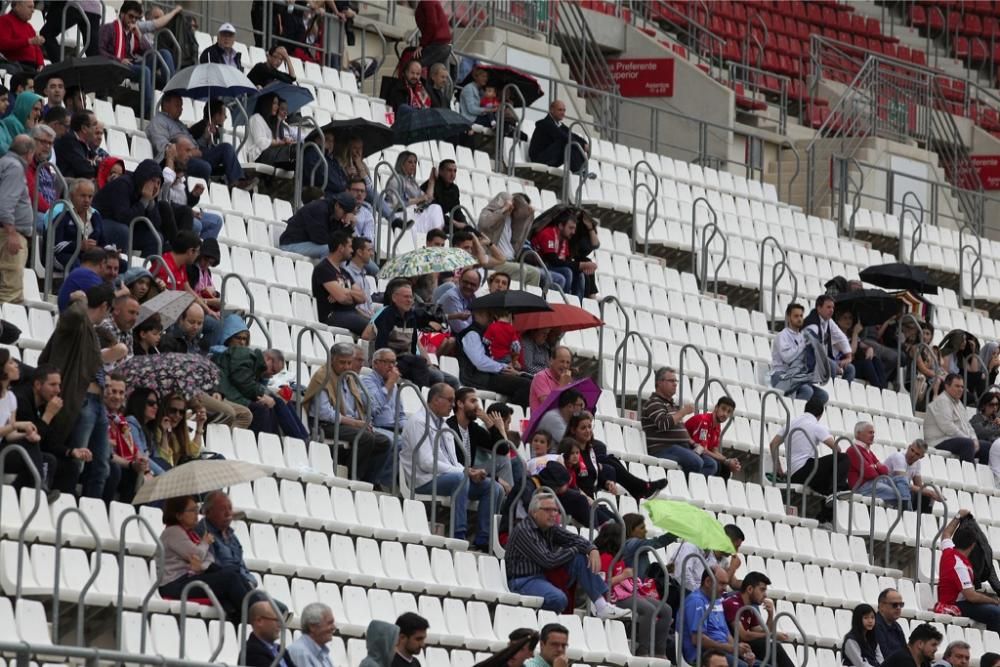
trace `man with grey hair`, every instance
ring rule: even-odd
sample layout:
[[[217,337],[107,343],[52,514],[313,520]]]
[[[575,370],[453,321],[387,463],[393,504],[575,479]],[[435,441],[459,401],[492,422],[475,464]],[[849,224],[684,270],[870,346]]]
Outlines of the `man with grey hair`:
[[[442,63],[435,63],[428,69],[428,79],[429,85],[427,89],[428,95],[430,96],[432,108],[451,108],[451,85],[450,78],[447,66]]]
[[[201,182],[191,188],[186,178],[191,174],[191,167],[199,154],[198,146],[190,135],[177,135],[170,139],[164,151],[164,156],[161,163],[163,176],[162,191],[166,193],[166,199],[172,205],[179,227],[185,226],[189,220],[192,228],[201,238],[216,238],[222,228],[223,220],[219,214],[210,211],[196,210],[201,196],[205,191],[205,187]]]
[[[546,572],[555,568],[565,568],[569,575],[571,589],[577,584],[583,587],[592,603],[592,610],[600,619],[617,619],[631,617],[631,611],[611,605],[604,597],[608,591],[608,587],[601,575],[600,553],[595,545],[581,536],[570,532],[558,524],[561,517],[556,498],[552,493],[541,491],[532,496],[528,509],[529,516],[518,524],[510,534],[504,555],[509,589],[515,593],[543,597],[542,609],[561,613],[567,605],[567,595],[547,580]]]
[[[37,195],[37,208],[36,227],[40,233],[44,232],[45,215],[58,197],[58,192],[56,188],[53,173],[50,169],[41,165],[49,162],[53,155],[53,147],[56,137],[55,131],[46,125],[39,123],[32,128],[31,136],[35,143],[35,147],[32,158],[27,161],[25,172],[29,195],[33,204]]]
[[[252,631],[247,640],[242,664],[248,667],[271,667],[275,657],[281,652],[281,648],[276,644],[281,634],[281,626],[280,617],[267,600],[262,600],[251,605],[249,609],[249,621]],[[278,663],[279,667],[296,667],[286,650]]]
[[[931,513],[934,501],[942,501],[941,497],[935,489],[924,485],[921,474],[921,461],[926,455],[929,446],[923,439],[917,438],[904,450],[896,450],[885,458],[884,464],[901,490],[905,482],[909,496],[911,507],[925,513]]]
[[[934,663],[933,667],[969,667],[971,658],[971,645],[964,641],[956,640],[948,644],[943,655],[943,659]]]
[[[378,482],[385,488],[391,488],[393,477],[393,469],[394,461],[398,462],[402,439],[395,440],[396,424],[401,431],[405,426],[407,417],[397,397],[398,386],[401,376],[397,366],[395,352],[389,348],[381,348],[372,355],[372,372],[361,376],[361,382],[367,393],[370,407],[372,426],[375,432],[385,435],[391,442],[395,441],[395,448],[391,449]]]
[[[304,607],[300,616],[302,635],[288,647],[287,655],[294,661],[295,667],[333,667],[330,655],[329,643],[332,639],[336,627],[332,609],[326,604],[319,602],[313,602]]]
[[[854,443],[847,451],[847,457],[849,461],[848,484],[859,495],[870,496],[874,488],[875,497],[895,506],[898,502],[903,509],[910,509],[910,491],[908,481],[903,477],[896,476],[887,478],[890,474],[888,467],[881,463],[871,448],[875,438],[875,428],[872,423],[865,421],[858,421],[854,428]]]
[[[496,494],[494,507],[499,508],[503,502],[502,490],[496,482],[489,478],[485,470],[463,466],[456,452],[462,444],[445,422],[454,407],[456,391],[444,382],[431,385],[426,400],[427,408],[409,417],[402,433],[402,445],[400,455],[400,487],[408,487],[418,494],[436,493],[439,497],[451,496],[454,521],[454,539],[465,539],[467,534],[467,507],[470,500],[480,501],[477,516],[476,532],[472,540],[474,547],[485,550],[488,545],[492,517],[488,510],[488,493]]]
[[[692,414],[695,409],[693,404],[689,402],[679,405],[674,400],[678,385],[678,377],[674,368],[664,367],[656,370],[654,393],[643,406],[642,423],[646,436],[648,453],[654,456],[674,461],[680,465],[686,474],[700,473],[710,477],[716,473],[718,466],[716,460],[694,446],[690,436],[683,423],[684,418]]]
[[[23,300],[23,275],[28,253],[28,238],[32,235],[35,224],[26,178],[27,163],[35,149],[35,143],[31,137],[22,134],[14,137],[8,151],[0,160],[0,303],[11,302],[20,304]]]
[[[363,388],[357,377],[342,377],[350,371],[355,349],[354,343],[341,342],[333,345],[330,350],[330,364],[318,370],[311,378],[303,398],[303,402],[312,418],[318,418],[325,437],[330,440],[336,438],[347,445],[339,450],[347,462],[351,461],[351,447],[356,447],[357,469],[353,472],[358,479],[378,484],[391,444],[390,440],[384,433],[373,431]]]

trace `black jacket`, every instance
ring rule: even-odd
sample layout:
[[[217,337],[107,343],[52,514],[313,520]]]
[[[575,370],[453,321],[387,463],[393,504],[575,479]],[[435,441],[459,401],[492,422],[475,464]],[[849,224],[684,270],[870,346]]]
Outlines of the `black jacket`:
[[[155,177],[162,181],[162,172],[160,167],[155,161],[148,159],[142,161],[132,173],[127,172],[107,184],[99,190],[93,200],[93,207],[99,211],[104,219],[110,219],[127,225],[137,216],[147,216],[158,230],[161,225],[160,215],[155,202],[148,204],[141,199],[142,184]]]
[[[305,205],[287,221],[287,226],[279,238],[279,244],[284,245],[308,241],[317,244],[327,244],[331,232],[341,228],[352,233],[352,228],[332,219],[334,205],[330,200],[322,198]]]
[[[557,124],[551,115],[546,115],[543,119],[537,122],[529,144],[529,159],[534,162],[540,162],[539,157],[553,145],[559,146],[560,154],[565,148],[566,144],[572,135],[573,140],[580,144],[587,143],[584,138],[569,131],[567,126]],[[563,160],[560,155],[559,163],[550,166],[560,166]]]
[[[439,178],[435,181],[434,192],[434,198],[433,202],[440,205],[444,214],[445,221],[447,222],[453,209],[461,203],[461,191],[456,183],[447,185]],[[466,217],[460,208],[455,212],[454,221],[461,223],[466,223]],[[426,180],[420,187],[425,191],[428,184]]]
[[[270,67],[267,62],[260,62],[251,69],[247,76],[253,84],[260,87],[264,87],[275,81],[292,84],[296,81],[295,77],[288,74],[280,70]]]
[[[274,659],[274,655],[264,642],[251,632],[248,638],[246,644],[245,658],[243,664],[249,667],[270,667]],[[290,656],[286,653],[283,658],[284,664],[288,667],[296,667]]]
[[[58,459],[66,458],[70,450],[61,437],[53,437],[50,431],[50,424],[43,421],[41,417],[44,407],[38,411],[35,406],[32,383],[28,382],[11,388],[17,400],[16,420],[30,422],[35,425],[41,439],[39,445],[42,452],[51,454]]]
[[[94,178],[97,173],[97,168],[94,151],[85,143],[79,140],[74,132],[69,131],[54,142],[54,150],[59,169],[65,178]]]
[[[224,50],[218,43],[214,43],[203,51],[200,55],[199,63],[209,63],[226,64],[224,58]],[[236,51],[235,56],[236,67],[242,72],[243,70],[241,59],[242,54]]]
[[[473,465],[476,457],[475,450],[479,449],[491,454],[494,444],[503,437],[496,428],[487,429],[479,423],[474,421],[469,424],[469,437],[473,460],[469,465]],[[453,415],[446,420],[448,426],[460,433],[457,417]],[[464,447],[456,447],[456,454],[460,463],[465,464]],[[510,448],[504,444],[497,449],[499,455],[506,455]]]

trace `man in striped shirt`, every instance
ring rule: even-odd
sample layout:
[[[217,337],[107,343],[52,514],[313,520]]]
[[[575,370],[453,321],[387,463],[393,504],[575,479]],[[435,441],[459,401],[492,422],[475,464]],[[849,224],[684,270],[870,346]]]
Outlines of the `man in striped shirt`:
[[[694,404],[688,403],[680,406],[673,400],[677,390],[678,378],[675,370],[668,367],[657,369],[655,377],[655,391],[643,407],[642,422],[643,430],[646,436],[647,450],[650,455],[675,461],[681,466],[685,474],[700,473],[709,476],[714,475],[719,467],[717,461],[705,453],[703,447],[694,448],[690,435],[684,426],[683,419],[694,412]]]
[[[520,522],[513,530],[506,546],[505,558],[509,589],[513,592],[544,598],[542,609],[562,613],[568,602],[566,594],[546,579],[546,571],[565,567],[570,577],[570,587],[578,584],[583,587],[592,603],[592,611],[600,619],[617,619],[631,617],[631,611],[611,605],[604,597],[608,591],[608,586],[600,575],[600,555],[594,544],[558,525],[561,516],[555,496],[547,491],[534,494],[529,506],[529,517]]]

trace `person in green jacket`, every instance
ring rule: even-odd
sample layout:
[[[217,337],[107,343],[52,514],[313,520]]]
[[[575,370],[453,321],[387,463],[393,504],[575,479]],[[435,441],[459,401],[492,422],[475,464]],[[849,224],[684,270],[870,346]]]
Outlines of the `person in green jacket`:
[[[223,348],[213,347],[212,361],[220,368],[219,391],[225,399],[249,408],[254,417],[249,428],[256,433],[264,432],[309,440],[309,433],[292,407],[267,389],[267,381],[264,376],[267,366],[261,350],[249,347],[251,333],[242,317],[235,314],[225,315],[222,328]]]
[[[11,137],[21,134],[30,134],[31,129],[40,121],[43,104],[43,97],[31,91],[24,91],[16,96],[13,112],[1,121]]]
[[[14,134],[13,136],[1,121],[0,124],[0,155],[4,154],[9,150]],[[5,115],[9,106],[9,90],[0,82],[0,118]]]

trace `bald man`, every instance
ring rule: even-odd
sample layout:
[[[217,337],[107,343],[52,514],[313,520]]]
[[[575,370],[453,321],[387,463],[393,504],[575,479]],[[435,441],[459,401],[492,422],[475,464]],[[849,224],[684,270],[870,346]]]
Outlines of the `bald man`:
[[[584,168],[590,153],[590,146],[583,137],[571,132],[564,122],[567,106],[560,100],[555,100],[550,104],[548,115],[536,123],[529,145],[529,159],[534,162],[556,167],[563,166],[567,143],[572,140],[573,144],[570,155],[570,168],[575,173]]]

